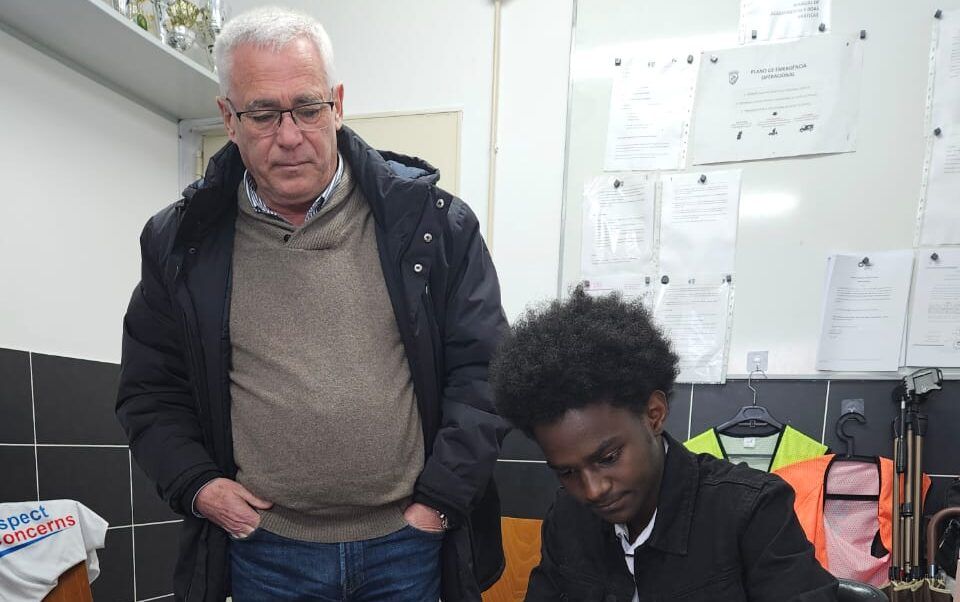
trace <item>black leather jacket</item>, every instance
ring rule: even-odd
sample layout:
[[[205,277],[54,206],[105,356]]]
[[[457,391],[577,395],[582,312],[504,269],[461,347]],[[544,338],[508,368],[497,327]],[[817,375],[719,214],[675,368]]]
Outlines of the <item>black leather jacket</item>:
[[[706,455],[695,455],[664,433],[669,443],[655,523],[650,539],[634,553],[635,578],[628,572],[623,549],[612,527],[561,489],[544,523],[542,533],[542,559],[531,575],[526,601],[630,602],[636,590],[641,602],[666,601],[705,602],[837,602],[837,582],[815,559],[813,546],[808,542],[793,510],[794,491],[778,477]]]
[[[505,326],[496,274],[473,213],[462,201],[435,186],[437,171],[418,159],[373,150],[345,126],[338,134],[338,147],[371,206],[375,220],[378,250],[387,288],[411,370],[422,423],[427,459],[415,486],[414,499],[445,512],[455,526],[445,537],[442,554],[443,600],[480,600],[480,591],[495,582],[503,569],[498,498],[491,477],[506,425],[495,413],[487,377],[487,363]],[[187,188],[182,199],[150,218],[141,235],[142,274],[125,317],[117,416],[128,434],[133,455],[175,511],[185,516],[174,583],[177,598],[192,601],[222,601],[228,591],[228,538],[222,529],[191,514],[192,497],[204,483],[217,476],[235,477],[230,416],[230,285],[237,188],[245,170],[238,149],[231,143],[212,158],[204,179]]]

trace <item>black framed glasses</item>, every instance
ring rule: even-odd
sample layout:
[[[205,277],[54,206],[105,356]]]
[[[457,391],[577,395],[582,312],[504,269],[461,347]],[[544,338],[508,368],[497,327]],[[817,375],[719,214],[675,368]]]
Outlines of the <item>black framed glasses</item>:
[[[326,118],[325,113],[334,111],[335,101],[321,101],[306,103],[290,109],[260,109],[244,111],[237,111],[231,99],[225,98],[239,121],[256,136],[265,136],[273,134],[279,130],[283,114],[289,113],[294,123],[303,131],[315,131],[325,129],[331,124]]]

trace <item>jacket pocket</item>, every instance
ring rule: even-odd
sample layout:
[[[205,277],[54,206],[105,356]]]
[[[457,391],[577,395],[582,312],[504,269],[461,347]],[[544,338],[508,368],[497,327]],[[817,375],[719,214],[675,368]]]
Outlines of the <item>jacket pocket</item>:
[[[696,602],[734,602],[747,601],[740,577],[739,571],[734,567],[709,576],[705,581],[701,581],[690,587],[678,588],[675,593],[662,599],[669,601]]]
[[[560,565],[557,570],[559,578],[560,599],[564,601],[577,602],[607,602],[606,589],[600,579]]]

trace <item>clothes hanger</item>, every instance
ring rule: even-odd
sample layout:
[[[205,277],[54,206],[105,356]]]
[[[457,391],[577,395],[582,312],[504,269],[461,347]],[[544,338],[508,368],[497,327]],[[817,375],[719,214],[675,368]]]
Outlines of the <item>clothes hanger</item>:
[[[841,415],[836,424],[836,431],[837,437],[845,444],[846,452],[842,455],[838,454],[834,457],[836,461],[843,461],[864,462],[876,464],[878,459],[874,456],[855,455],[855,437],[846,432],[846,426],[849,422],[854,421],[860,424],[866,424],[867,421],[864,415],[856,411],[852,411]]]
[[[851,463],[859,463],[865,465],[871,465],[871,469],[877,469],[877,485],[879,489],[879,459],[875,456],[855,455],[855,445],[854,436],[847,433],[846,428],[847,424],[854,421],[862,425],[867,423],[865,416],[858,411],[848,411],[840,416],[835,427],[837,436],[845,445],[845,453],[842,455],[838,453],[831,462],[831,467],[836,462]],[[824,500],[873,501],[879,500],[879,495],[858,493],[836,493],[831,486],[830,473],[830,466],[825,476],[824,491]]]
[[[766,408],[757,403],[758,392],[753,383],[753,375],[758,372],[766,379],[765,373],[758,368],[751,372],[748,376],[747,387],[753,392],[753,399],[752,404],[741,407],[735,416],[715,428],[716,432],[723,433],[737,426],[754,429],[762,425],[780,431],[784,430],[784,425],[775,419]]]

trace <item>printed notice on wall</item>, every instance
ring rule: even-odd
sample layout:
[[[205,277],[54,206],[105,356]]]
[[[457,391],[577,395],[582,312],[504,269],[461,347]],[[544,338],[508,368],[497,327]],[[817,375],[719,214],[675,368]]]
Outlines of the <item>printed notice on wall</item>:
[[[621,294],[623,299],[629,301],[639,300],[649,312],[653,312],[655,306],[658,287],[658,281],[651,275],[642,276],[630,275],[616,275],[612,276],[595,277],[590,280],[583,280],[582,284],[586,293],[592,296],[601,296],[616,292]]]
[[[584,186],[581,259],[581,276],[582,280],[599,281],[614,275],[649,275],[654,271],[653,260],[655,192],[655,181],[647,176],[636,174],[598,176]]]
[[[728,340],[731,292],[731,284],[717,276],[708,278],[673,279],[659,287],[654,314],[655,319],[670,340],[674,351],[678,354],[680,372],[676,381],[686,383],[720,383],[725,379],[726,355]]]
[[[830,30],[831,0],[741,0],[740,17],[740,43],[789,39],[810,36]]]
[[[701,62],[694,116],[695,124],[691,152],[693,164],[700,164],[855,151],[856,143],[862,49],[859,41],[851,36],[826,35],[777,44],[755,45],[704,53]]]
[[[918,250],[917,272],[912,297],[906,361],[908,366],[960,367],[960,248],[927,248]]]
[[[685,161],[690,115],[697,67],[684,56],[623,58],[616,68],[611,97],[604,167],[605,171],[642,170],[669,170],[683,168]]]
[[[816,366],[818,370],[851,371],[895,371],[899,368],[913,261],[913,251],[887,251],[874,253],[832,255],[828,260],[827,286]]]
[[[673,276],[695,273],[730,273],[734,271],[741,174],[741,170],[728,170],[703,173],[677,174],[664,177],[662,184],[661,207],[660,272]]]
[[[935,19],[937,43],[934,55],[934,72],[932,84],[931,125],[932,129],[929,166],[926,175],[924,211],[920,240],[923,245],[950,244],[960,244],[960,10],[944,10],[941,19]]]

